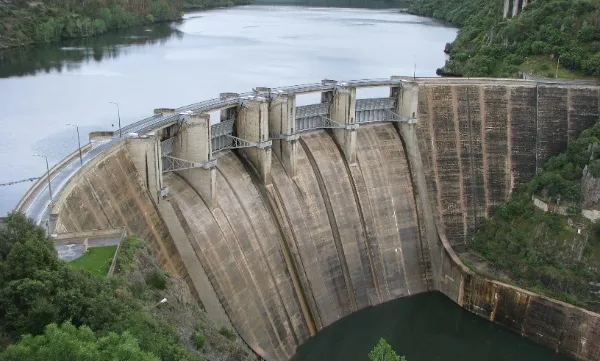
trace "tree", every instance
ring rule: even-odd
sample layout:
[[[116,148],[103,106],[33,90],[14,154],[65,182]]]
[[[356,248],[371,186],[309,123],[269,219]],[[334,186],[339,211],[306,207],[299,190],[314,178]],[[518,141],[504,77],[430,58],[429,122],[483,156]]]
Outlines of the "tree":
[[[406,358],[403,356],[399,356],[386,341],[384,338],[380,338],[380,339],[373,349],[369,352],[368,356],[371,361],[406,361]]]
[[[111,332],[107,336],[99,337],[87,326],[82,326],[78,328],[67,322],[60,326],[53,324],[46,326],[44,334],[38,336],[26,335],[16,344],[8,346],[5,351],[0,354],[0,361],[18,361],[22,360],[35,361],[76,361],[80,360],[93,361],[109,360],[118,361],[159,361],[157,357],[141,350],[136,339],[126,332],[120,335]]]

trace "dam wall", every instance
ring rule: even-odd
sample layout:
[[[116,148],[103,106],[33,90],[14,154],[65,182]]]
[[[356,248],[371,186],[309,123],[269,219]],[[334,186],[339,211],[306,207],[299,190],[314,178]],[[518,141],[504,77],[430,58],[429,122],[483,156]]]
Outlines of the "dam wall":
[[[581,361],[597,361],[600,356],[600,315],[569,304],[546,297],[521,288],[486,278],[475,273],[466,267],[455,254],[440,225],[440,241],[444,246],[441,262],[441,281],[440,290],[463,308],[493,322],[497,323],[527,338],[543,345],[557,352]]]
[[[122,227],[146,240],[165,268],[189,281],[210,316],[222,325],[233,326],[246,343],[266,361],[289,360],[299,345],[323,328],[353,312],[391,300],[437,289],[466,309],[565,354],[581,360],[598,360],[600,340],[599,315],[476,275],[462,264],[452,249],[465,243],[470,234],[518,187],[531,179],[549,157],[565,150],[567,142],[599,119],[599,87],[485,79],[419,79],[415,82],[394,79],[368,83],[391,87],[389,98],[357,99],[355,88],[368,81],[335,82],[293,87],[286,94],[261,87],[250,96],[229,95],[199,104],[203,111],[169,110],[169,115],[156,114],[138,138],[125,139],[88,163],[68,183],[53,207],[59,233]],[[322,92],[321,103],[296,108],[295,93]],[[221,123],[210,126],[207,113],[221,110]]]
[[[307,133],[300,138],[296,161],[296,176],[290,177],[279,160],[273,156],[271,164],[271,183],[265,186],[259,177],[245,164],[245,158],[230,151],[217,154],[217,207],[211,208],[179,175],[171,174],[164,179],[169,188],[169,200],[185,228],[216,292],[233,324],[247,343],[262,356],[269,360],[289,359],[299,345],[318,330],[355,311],[397,298],[431,290],[428,280],[430,270],[424,256],[408,164],[397,129],[390,123],[365,126],[358,136],[358,158],[356,163],[349,165],[331,133],[322,130]]]
[[[55,230],[57,234],[64,233],[111,229],[125,227],[128,234],[133,234],[146,241],[161,264],[166,270],[183,278],[187,278],[187,270],[168,230],[154,203],[146,185],[145,178],[138,173],[127,143],[136,140],[129,140],[120,143],[108,152],[86,164],[70,182],[58,198],[52,211],[58,217]]]
[[[592,126],[599,118],[599,88],[594,86],[550,85],[523,82],[480,84],[470,84],[465,81],[431,81],[422,82],[419,90],[418,119],[418,136],[430,196],[446,230],[446,234],[451,245],[464,244],[469,236],[481,223],[484,218],[492,215],[496,206],[507,200],[515,189],[531,180],[550,157],[566,150],[568,141],[574,139],[585,129]]]

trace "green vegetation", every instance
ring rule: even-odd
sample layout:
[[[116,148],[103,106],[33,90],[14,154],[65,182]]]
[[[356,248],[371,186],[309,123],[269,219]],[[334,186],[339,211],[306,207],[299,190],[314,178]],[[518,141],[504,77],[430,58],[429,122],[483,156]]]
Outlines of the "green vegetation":
[[[220,328],[218,332],[225,337],[230,340],[235,340],[237,336],[235,331],[232,330],[224,326]]]
[[[146,277],[146,283],[150,286],[154,288],[160,290],[162,290],[166,289],[168,280],[166,273],[159,269],[155,269],[149,273]]]
[[[202,334],[197,332],[197,333],[194,334],[194,343],[197,349],[202,349],[205,343],[205,339],[203,335]]]
[[[416,0],[408,11],[420,15],[430,16],[447,21],[460,27],[457,39],[445,48],[451,56],[443,68],[439,69],[437,74],[463,76],[490,76],[509,77],[517,75],[519,71],[532,72],[540,76],[555,76],[557,63],[560,63],[559,75],[566,77],[577,77],[581,75],[600,76],[600,6],[596,1],[584,0],[547,0],[533,1],[514,19],[503,19],[503,0]]]
[[[105,277],[108,273],[112,259],[116,252],[117,246],[105,246],[101,247],[89,248],[85,254],[69,263],[74,267],[84,269],[95,275]]]
[[[182,16],[183,0],[138,0],[134,1],[116,0],[95,0],[83,2],[76,2],[63,0],[53,1],[30,2],[22,0],[14,0],[7,3],[0,3],[0,48],[16,46],[34,43],[45,43],[68,39],[94,36],[116,29],[157,22],[178,19]]]
[[[403,356],[399,356],[386,341],[385,339],[381,338],[378,342],[374,347],[369,353],[368,356],[370,361],[406,361],[406,358]]]
[[[66,0],[45,0],[33,2],[21,0],[0,1],[0,49],[5,48],[35,43],[46,43],[77,38],[84,38],[99,35],[117,29],[180,19],[184,9],[207,9],[219,7],[224,7],[249,3],[251,0],[185,0],[129,0],[93,0],[82,2]]]
[[[91,361],[111,360],[116,361],[160,361],[157,357],[141,350],[136,339],[126,332],[120,335],[111,332],[104,336],[100,337],[86,325],[77,328],[68,322],[60,326],[52,323],[46,327],[44,334],[37,336],[26,335],[17,343],[9,346],[0,356],[0,361],[19,361],[23,360],[34,361],[78,361],[82,360]]]
[[[598,285],[600,278],[600,223],[593,223],[579,215],[584,202],[590,204],[581,180],[596,183],[600,161],[600,155],[595,150],[600,142],[600,123],[583,132],[578,139],[569,143],[567,152],[548,159],[543,171],[516,193],[510,201],[500,206],[491,219],[487,220],[481,230],[474,235],[468,245],[470,250],[482,256],[490,263],[508,276],[516,284],[564,301],[596,311],[600,310],[599,304]],[[567,216],[541,211],[533,205],[532,196],[536,196],[549,204],[558,204],[566,208]]]
[[[142,242],[135,238],[128,238],[121,247],[119,255],[128,270],[121,269],[114,278],[95,277],[84,269],[78,269],[58,259],[52,242],[45,237],[44,230],[20,213],[11,213],[0,228],[0,336],[2,346],[14,344],[0,353],[0,360],[132,360],[199,361],[204,359],[189,340],[194,332],[202,332],[214,338],[222,337],[197,306],[184,280],[168,280],[165,290],[149,287],[143,282],[158,266]],[[254,358],[236,342],[221,340],[218,352],[208,340],[206,348],[213,358],[234,360],[231,355],[240,355],[235,361]],[[157,305],[157,301],[166,296],[170,300],[165,304]],[[196,328],[196,321],[204,318],[202,328]]]

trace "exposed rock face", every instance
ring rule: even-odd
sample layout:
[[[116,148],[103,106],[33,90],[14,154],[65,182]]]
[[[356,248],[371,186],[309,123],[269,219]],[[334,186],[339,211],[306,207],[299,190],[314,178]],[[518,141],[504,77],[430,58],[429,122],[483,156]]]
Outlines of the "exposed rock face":
[[[600,178],[596,178],[591,174],[590,167],[586,166],[583,171],[583,176],[581,180],[581,192],[583,199],[582,208],[587,209],[598,209],[599,205],[598,202],[600,199]]]

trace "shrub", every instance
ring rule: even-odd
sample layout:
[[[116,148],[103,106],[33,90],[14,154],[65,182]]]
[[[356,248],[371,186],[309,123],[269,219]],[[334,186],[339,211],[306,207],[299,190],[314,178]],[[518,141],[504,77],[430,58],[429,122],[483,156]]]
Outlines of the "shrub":
[[[203,336],[200,332],[196,332],[193,336],[193,339],[195,347],[199,350],[202,348],[205,343],[205,341],[204,334]]]
[[[150,286],[157,289],[162,290],[166,289],[168,279],[167,278],[163,271],[162,271],[158,269],[155,269],[147,275],[146,279],[146,283]]]
[[[235,331],[232,330],[224,326],[220,328],[218,332],[222,335],[230,340],[235,340],[237,336],[235,332]]]

